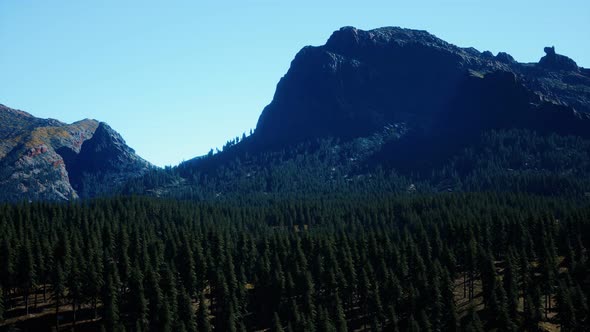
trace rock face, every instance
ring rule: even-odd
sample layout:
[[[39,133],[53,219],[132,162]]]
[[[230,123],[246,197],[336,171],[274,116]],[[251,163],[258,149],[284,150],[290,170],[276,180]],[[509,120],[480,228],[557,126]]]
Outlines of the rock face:
[[[590,78],[587,70],[578,68],[574,61],[564,56],[556,54],[553,48],[545,48],[547,55],[537,64],[518,63],[509,54],[501,52],[495,57],[489,52],[482,53],[472,48],[461,48],[448,43],[426,32],[392,27],[364,31],[349,26],[333,33],[325,45],[317,47],[305,47],[296,55],[287,74],[280,80],[273,99],[260,116],[253,139],[259,148],[273,148],[321,137],[337,137],[345,139],[365,136],[391,124],[404,124],[416,135],[435,137],[447,132],[470,131],[480,127],[490,128],[521,127],[547,131],[578,131],[587,136],[590,132],[586,113],[590,112]]]
[[[577,72],[579,69],[575,61],[567,57],[562,55],[556,54],[554,46],[550,47],[545,47],[544,50],[546,55],[539,60],[539,66],[551,70],[561,70]]]
[[[104,123],[87,119],[69,125],[53,119],[39,119],[27,113],[0,105],[0,200],[66,200],[75,199],[81,196],[90,197],[100,193],[96,190],[82,190],[86,181],[96,179],[113,186],[126,179],[143,174],[151,165],[140,158],[128,147],[120,136]]]
[[[64,159],[73,188],[85,196],[92,197],[98,195],[110,193],[127,180],[144,174],[152,165],[137,155],[133,149],[129,147],[119,133],[115,131],[105,123],[101,122],[90,139],[86,140],[82,145],[78,153],[65,146],[57,151]]]

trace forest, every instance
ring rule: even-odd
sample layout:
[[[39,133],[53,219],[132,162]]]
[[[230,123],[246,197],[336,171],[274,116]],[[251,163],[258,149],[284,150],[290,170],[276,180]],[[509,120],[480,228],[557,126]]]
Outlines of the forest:
[[[117,197],[65,203],[38,202],[0,205],[0,330],[49,331],[426,331],[578,331],[590,330],[590,262],[587,249],[590,245],[590,205],[587,200],[544,195],[484,192],[480,193],[385,194],[372,197],[342,193],[331,195],[283,198],[261,194],[250,197],[247,204],[239,200],[197,202],[143,197]]]
[[[386,193],[405,193],[476,192],[489,191],[513,193],[522,192],[546,196],[558,196],[578,199],[590,193],[590,140],[575,136],[544,134],[522,129],[501,130],[484,132],[468,144],[454,146],[443,140],[439,143],[428,141],[419,146],[413,145],[401,149],[396,145],[399,141],[399,129],[393,128],[370,136],[347,141],[330,138],[306,142],[279,150],[252,152],[248,145],[250,136],[241,140],[237,145],[230,140],[223,151],[184,162],[177,166],[154,170],[144,176],[127,182],[118,192],[124,195],[146,195],[203,201],[242,200],[249,196],[262,193],[287,199],[316,195],[332,195],[337,192],[347,195],[362,195],[366,197],[378,197]],[[96,180],[86,185],[94,188],[102,186],[104,181]]]

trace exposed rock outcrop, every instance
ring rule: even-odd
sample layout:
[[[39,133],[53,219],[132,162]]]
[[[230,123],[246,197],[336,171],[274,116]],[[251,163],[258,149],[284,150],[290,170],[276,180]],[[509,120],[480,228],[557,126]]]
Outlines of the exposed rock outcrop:
[[[572,71],[576,72],[580,70],[579,69],[575,61],[566,56],[555,53],[555,49],[552,45],[552,47],[545,47],[543,51],[547,54],[539,60],[539,66],[552,70],[559,70]]]
[[[126,179],[140,175],[151,166],[142,159],[136,156],[119,135],[107,126],[95,120],[86,119],[72,124],[66,124],[54,119],[39,119],[25,112],[0,105],[0,200],[66,200],[75,199],[81,196],[89,197],[99,193],[95,190],[82,192],[83,183],[89,179],[99,178],[113,186]],[[106,147],[117,147],[100,151],[95,145],[96,140]],[[100,160],[100,164],[85,164],[93,160]],[[113,167],[103,169],[104,164],[109,164]]]

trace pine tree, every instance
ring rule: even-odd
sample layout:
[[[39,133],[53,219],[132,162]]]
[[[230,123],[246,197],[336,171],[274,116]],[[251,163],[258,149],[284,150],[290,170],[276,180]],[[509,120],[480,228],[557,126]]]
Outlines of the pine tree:
[[[177,313],[177,297],[178,297],[175,280],[172,274],[171,267],[165,264],[160,271],[160,288],[162,292],[162,304],[158,310],[159,331],[167,332],[172,330]]]
[[[492,256],[483,249],[483,247],[479,247],[479,258],[481,275],[483,296],[484,303],[486,307],[492,305],[491,301],[493,301],[492,298],[494,296],[494,292],[496,288],[496,272],[494,264],[494,260]]]
[[[335,304],[335,314],[336,320],[335,324],[338,331],[348,331],[348,326],[345,313],[339,296],[336,293]]]
[[[0,289],[0,320],[1,322],[4,318],[4,292],[1,286]]]
[[[573,331],[575,327],[576,318],[575,314],[575,310],[571,296],[570,291],[566,284],[561,280],[558,287],[558,317],[562,331]]]
[[[15,254],[10,242],[5,238],[2,242],[0,249],[0,284],[4,289],[8,291],[13,285],[13,280],[15,276],[14,267]]]
[[[392,332],[398,332],[399,330],[399,319],[395,309],[395,305],[391,305],[387,308],[389,308],[389,326],[388,330]]]
[[[504,272],[503,285],[507,298],[507,309],[509,314],[512,319],[516,318],[518,313],[517,311],[518,305],[518,288],[517,286],[515,269],[511,255],[508,255],[506,262],[506,266]]]
[[[148,270],[145,280],[145,287],[146,297],[148,301],[148,315],[150,322],[151,329],[157,330],[160,329],[165,328],[166,322],[161,322],[161,312],[167,310],[165,301],[164,296],[160,287],[159,279],[159,275],[155,272],[151,270]]]
[[[35,269],[33,257],[31,248],[29,240],[24,242],[20,247],[16,274],[17,276],[18,283],[23,293],[25,308],[25,314],[28,315],[29,313],[29,296],[31,288],[35,285]]]
[[[284,332],[279,316],[277,312],[274,312],[273,317],[273,323],[272,327],[271,332]]]
[[[118,283],[113,279],[117,279],[110,273],[107,277],[106,282],[104,287],[103,296],[104,313],[103,318],[105,323],[105,327],[109,330],[114,331],[119,324],[119,313],[118,290]]]
[[[326,308],[321,307],[318,309],[317,320],[317,324],[318,326],[317,331],[320,332],[336,332],[336,328],[333,323],[329,314]]]
[[[211,332],[212,330],[209,319],[209,311],[207,303],[204,294],[201,293],[199,300],[197,312],[197,330],[200,332]]]
[[[530,294],[526,294],[524,301],[525,305],[523,315],[524,313],[524,327],[529,331],[537,331],[539,322],[541,318],[541,314],[539,308],[534,306],[534,302],[531,297]]]
[[[197,282],[195,264],[193,252],[190,244],[188,239],[184,237],[184,239],[179,252],[176,258],[176,265],[178,269],[183,285],[186,290],[191,298],[196,294],[197,288]]]
[[[59,324],[60,318],[59,313],[59,309],[65,288],[65,279],[62,267],[60,263],[58,263],[54,271],[52,280],[53,288],[53,296],[55,304],[56,312],[56,330],[59,330]]]
[[[181,285],[181,287],[178,293],[178,316],[179,320],[183,323],[187,332],[196,332],[195,320],[195,316],[192,305],[191,299],[188,292]]]
[[[421,330],[421,328],[419,324],[415,319],[413,315],[410,315],[409,320],[408,318],[407,325],[408,323],[407,331],[412,332],[420,332]]]
[[[145,295],[143,283],[143,276],[137,264],[132,270],[129,280],[129,291],[127,297],[127,307],[130,314],[130,318],[140,330],[147,330],[149,321],[148,318],[148,302]]]
[[[75,327],[77,320],[77,309],[80,304],[82,300],[83,294],[83,283],[82,279],[81,270],[84,269],[84,261],[82,257],[82,253],[79,247],[73,246],[74,253],[72,256],[73,261],[70,265],[70,269],[67,282],[66,282],[68,290],[68,297],[72,305],[73,313],[73,324]]]
[[[421,331],[428,332],[432,331],[432,325],[428,316],[424,310],[421,310],[420,313],[419,323],[420,329]]]
[[[473,305],[471,305],[469,309],[469,313],[467,317],[467,322],[465,327],[465,331],[470,332],[483,332],[484,330],[483,325]]]
[[[512,321],[508,313],[507,304],[506,305],[507,300],[506,295],[502,286],[497,283],[496,282],[494,291],[489,300],[489,306],[490,312],[496,324],[500,330],[505,331],[512,331],[516,330],[516,327]]]
[[[576,309],[575,313],[577,321],[580,322],[580,326],[584,321],[588,325],[590,325],[590,321],[588,321],[589,317],[589,311],[587,298],[584,292],[579,284],[575,284],[577,285],[571,289],[572,300]]]

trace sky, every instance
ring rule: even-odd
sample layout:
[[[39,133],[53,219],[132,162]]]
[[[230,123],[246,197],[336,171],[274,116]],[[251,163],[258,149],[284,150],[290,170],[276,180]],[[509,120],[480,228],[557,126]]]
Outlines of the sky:
[[[557,1],[501,0],[422,1],[418,0],[352,1],[282,1],[276,0],[254,1],[155,1],[111,0],[93,1],[0,0],[0,104],[26,111],[38,117],[58,119],[70,123],[87,117],[106,122],[121,134],[130,146],[141,156],[158,166],[173,165],[206,153],[212,148],[223,146],[226,141],[253,129],[262,110],[272,99],[276,85],[287,70],[296,53],[305,45],[323,45],[333,31],[343,26],[370,29],[385,26],[396,26],[426,30],[455,45],[499,52],[504,50],[521,62],[536,62],[543,54],[543,46],[555,45],[557,53],[569,55],[581,66],[590,68],[590,0]]]

